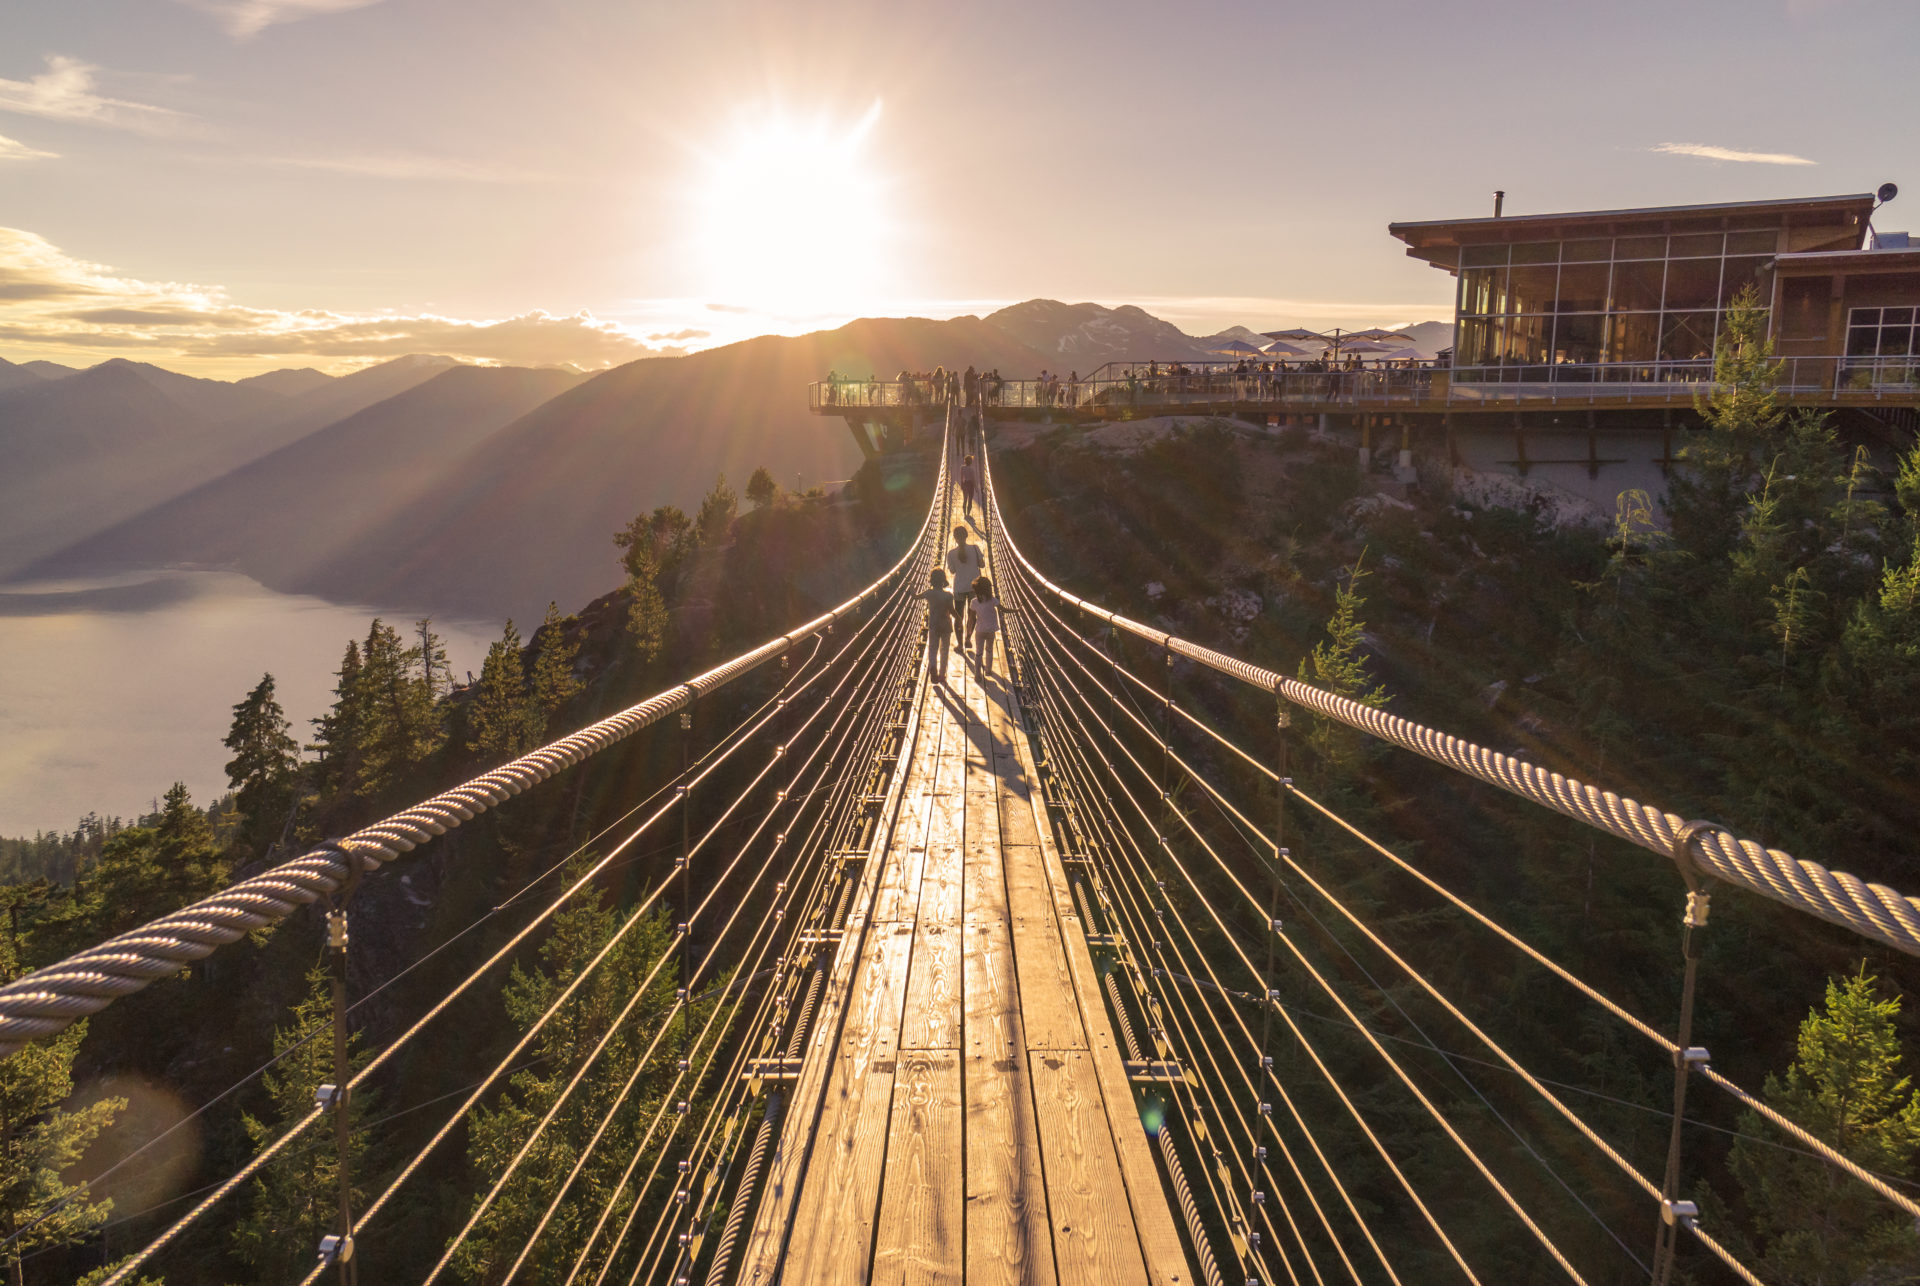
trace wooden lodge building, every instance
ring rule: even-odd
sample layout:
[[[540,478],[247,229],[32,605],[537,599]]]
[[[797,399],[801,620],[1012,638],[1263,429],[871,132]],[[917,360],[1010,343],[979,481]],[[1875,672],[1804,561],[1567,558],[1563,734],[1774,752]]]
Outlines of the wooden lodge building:
[[[1895,190],[1770,201],[1522,215],[1392,223],[1387,231],[1406,244],[1406,253],[1455,277],[1454,344],[1435,362],[1287,363],[1186,364],[1175,373],[1165,362],[1112,362],[1066,388],[1010,379],[986,394],[990,416],[1094,420],[1168,414],[1229,414],[1269,424],[1308,423],[1353,439],[1367,461],[1410,468],[1415,445],[1476,469],[1542,475],[1611,511],[1616,493],[1632,485],[1659,492],[1681,435],[1698,424],[1696,402],[1711,381],[1713,350],[1731,300],[1750,283],[1768,307],[1784,403],[1831,411],[1842,433],[1885,449],[1906,447],[1920,428],[1920,244],[1872,226],[1875,211]],[[937,413],[935,393],[886,380],[813,385],[813,411],[845,416],[864,450]]]

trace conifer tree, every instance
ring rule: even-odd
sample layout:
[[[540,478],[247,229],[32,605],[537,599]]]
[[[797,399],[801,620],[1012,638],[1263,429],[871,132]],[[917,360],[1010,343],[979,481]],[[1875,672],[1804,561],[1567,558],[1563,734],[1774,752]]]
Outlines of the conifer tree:
[[[291,726],[275,696],[275,679],[269,672],[234,710],[234,721],[224,743],[235,755],[225,768],[230,784],[237,792],[235,804],[242,816],[242,841],[252,855],[263,855],[280,835],[293,800],[295,777],[298,767],[298,743],[288,734]]]
[[[1920,1155],[1920,1106],[1909,1078],[1901,1074],[1902,1055],[1896,1024],[1901,1002],[1881,996],[1864,966],[1851,978],[1829,980],[1823,1006],[1812,1011],[1800,1027],[1796,1059],[1783,1077],[1768,1075],[1763,1093],[1770,1105],[1863,1167],[1898,1178],[1910,1176]],[[1759,1140],[1790,1142],[1756,1114],[1748,1112],[1730,1156],[1730,1168],[1743,1189],[1759,1238],[1761,1275],[1782,1283],[1803,1284],[1910,1281],[1920,1274],[1920,1229],[1842,1172],[1798,1150],[1768,1146]]]
[[[1730,549],[1747,494],[1768,464],[1766,445],[1786,417],[1775,390],[1782,364],[1775,359],[1766,310],[1753,287],[1747,286],[1729,303],[1715,347],[1713,392],[1698,408],[1707,428],[1689,440],[1680,454],[1688,466],[1670,479],[1667,505],[1677,540],[1709,562],[1715,561]]]
[[[763,465],[756,468],[746,484],[745,493],[747,500],[758,508],[766,508],[772,504],[779,491],[778,485],[770,471]]]
[[[356,641],[350,640],[337,674],[334,704],[328,713],[312,721],[316,730],[314,749],[319,757],[317,773],[323,798],[329,802],[350,797],[360,792],[362,727],[364,723],[360,651]]]
[[[251,1187],[251,1207],[233,1233],[233,1248],[241,1259],[256,1270],[258,1281],[295,1281],[311,1263],[321,1237],[334,1230],[338,1209],[339,1162],[331,1128],[310,1137],[322,1140],[313,1147],[292,1146],[261,1169]],[[257,1152],[310,1112],[319,1085],[334,1082],[331,983],[326,967],[314,967],[307,975],[307,994],[294,1008],[290,1025],[274,1031],[273,1053],[280,1061],[261,1078],[268,1101],[263,1114],[243,1113],[242,1126]],[[362,1161],[368,1141],[364,1120],[372,1099],[363,1091],[348,1100],[350,1174],[358,1177],[366,1172]],[[349,1036],[350,1066],[357,1071],[367,1060],[355,1033]],[[362,1196],[356,1180],[354,1203],[359,1210]]]
[[[424,616],[415,623],[423,684],[429,701],[436,701],[452,689],[452,675],[443,639],[432,631],[432,619]]]
[[[723,473],[717,477],[713,487],[703,500],[696,522],[700,543],[711,547],[727,541],[738,507],[736,496]]]
[[[13,1056],[0,1062],[0,1228],[10,1240],[5,1252],[12,1284],[20,1286],[26,1281],[23,1260],[35,1250],[79,1243],[105,1222],[113,1207],[111,1199],[91,1200],[84,1184],[69,1184],[61,1178],[128,1104],[124,1098],[107,1098],[75,1111],[62,1108],[74,1089],[72,1065],[88,1026],[83,1019],[55,1036],[30,1043]],[[21,973],[12,931],[0,924],[0,981],[11,981]]]
[[[1334,612],[1328,623],[1326,639],[1316,644],[1298,668],[1299,680],[1376,708],[1386,703],[1388,693],[1374,681],[1363,652],[1365,626],[1359,615],[1366,602],[1360,590],[1361,581],[1370,573],[1363,571],[1364,551],[1336,592]],[[1352,769],[1364,755],[1361,733],[1316,714],[1307,741],[1319,753],[1324,767],[1336,773]]]
[[[550,601],[545,618],[536,636],[538,641],[531,684],[534,728],[537,736],[544,739],[551,734],[553,720],[558,711],[580,691],[582,686],[574,674],[574,664],[578,650],[577,642],[567,637],[564,622],[555,603]]]
[[[628,629],[634,638],[636,650],[643,663],[650,664],[660,656],[667,644],[668,616],[650,554],[646,554],[635,560],[635,568],[626,587],[629,601]]]
[[[358,681],[360,717],[361,795],[374,796],[398,784],[411,769],[436,751],[442,739],[439,717],[422,672],[420,648],[403,646],[399,633],[375,617],[363,646]]]
[[[469,749],[494,762],[514,758],[538,744],[522,661],[522,641],[511,619],[507,620],[502,639],[492,644],[483,663],[481,675],[468,713]]]

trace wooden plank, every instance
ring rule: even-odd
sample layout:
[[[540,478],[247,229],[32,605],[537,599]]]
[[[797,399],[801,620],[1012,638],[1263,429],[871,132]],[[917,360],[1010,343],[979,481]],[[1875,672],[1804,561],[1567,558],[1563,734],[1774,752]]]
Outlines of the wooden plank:
[[[958,1050],[962,1035],[962,927],[956,923],[934,923],[923,920],[915,931],[906,998],[906,1007],[898,1044],[901,1050]]]
[[[965,1220],[961,1070],[957,1050],[902,1053],[894,1089],[887,1146],[885,1179],[873,1261],[873,1281],[880,1283],[959,1285],[963,1278]]]
[[[889,787],[890,799],[874,838],[873,855],[866,861],[805,1052],[802,1073],[766,1177],[763,1197],[742,1259],[740,1282],[763,1286],[778,1278],[788,1245],[788,1234],[808,1173],[819,1123],[840,1062],[836,1054],[870,926],[870,912],[876,900],[887,860],[900,833],[907,772],[896,772]],[[921,713],[930,684],[922,674],[916,700],[907,708],[901,754],[910,756],[921,741]]]
[[[877,924],[868,936],[800,1194],[793,1213],[781,1279],[810,1282],[865,1282],[871,1273],[869,1260],[881,1186],[908,964],[914,939],[910,923]]]
[[[1072,987],[1089,1036],[1090,1058],[1132,1212],[1134,1229],[1149,1277],[1158,1286],[1175,1286],[1196,1281],[1183,1246],[1126,1077],[1122,1051],[1118,1048],[1066,876],[1048,826],[1042,825],[1043,809],[1031,810],[1044,870],[1052,886]],[[1013,738],[1023,771],[1030,777],[1035,770],[1025,738]],[[1009,692],[1004,717],[1017,726],[1020,719],[1017,696]],[[1003,802],[1003,814],[1018,812]]]
[[[1033,1051],[1028,1054],[1048,1203],[1049,1223],[1059,1281],[1064,1285],[1149,1282],[1139,1241],[1125,1205],[1114,1198],[1125,1186],[1090,1054],[1083,1050]]]
[[[1015,917],[1010,924],[1026,1049],[1086,1050],[1087,1030],[1077,1003],[1074,982],[1056,923],[1049,913],[1040,918]]]
[[[969,1286],[997,1286],[1004,1283],[1052,1286],[1056,1277],[1038,1129],[1024,1060],[1017,1051],[996,1051],[991,1054],[968,1053],[963,1063],[966,1111],[966,1224],[965,1273]]]

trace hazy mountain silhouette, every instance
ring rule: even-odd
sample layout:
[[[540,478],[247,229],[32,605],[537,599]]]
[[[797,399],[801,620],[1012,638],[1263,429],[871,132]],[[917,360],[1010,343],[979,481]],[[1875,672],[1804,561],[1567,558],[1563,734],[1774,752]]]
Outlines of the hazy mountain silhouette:
[[[75,373],[73,368],[66,368],[50,362],[38,361],[16,364],[0,358],[0,391],[18,387],[33,385]]]
[[[862,459],[841,418],[810,416],[804,387],[832,370],[856,378],[971,365],[1014,378],[1065,367],[1084,374],[1111,360],[1200,360],[1243,328],[1197,338],[1137,308],[1031,300],[980,319],[867,319],[795,338],[767,336],[682,357],[644,359],[586,378],[569,372],[459,367],[446,357],[412,356],[336,379],[308,371],[279,371],[235,384],[196,380],[122,362],[0,393],[0,461],[0,506],[19,498],[21,518],[0,508],[0,577],[31,562],[38,574],[177,564],[239,568],[276,589],[467,616],[528,618],[553,598],[571,610],[612,586],[620,575],[610,536],[638,512],[667,502],[692,510],[722,471],[739,491],[754,468],[765,464],[784,488],[848,478]]]
[[[235,383],[190,377],[121,358],[58,378],[37,378],[0,391],[0,580],[9,577],[35,561],[270,452],[322,426],[443,372],[451,358],[405,358],[334,380],[293,397],[252,380]]]
[[[147,566],[192,565],[241,570],[274,589],[303,590],[315,569],[330,562],[363,531],[386,523],[440,483],[447,468],[477,441],[584,378],[571,371],[454,366],[401,393],[362,410],[72,546],[33,569],[38,574],[69,574]]]
[[[284,368],[234,381],[238,385],[268,389],[286,396],[298,396],[332,384],[335,377],[310,368]]]

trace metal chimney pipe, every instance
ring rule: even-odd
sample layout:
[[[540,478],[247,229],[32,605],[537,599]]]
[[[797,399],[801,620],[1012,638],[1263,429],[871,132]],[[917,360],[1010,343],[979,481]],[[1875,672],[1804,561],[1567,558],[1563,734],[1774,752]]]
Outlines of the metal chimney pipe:
[[[1494,191],[1494,204],[1493,217],[1498,218],[1502,217],[1504,198],[1506,194],[1503,189]]]

